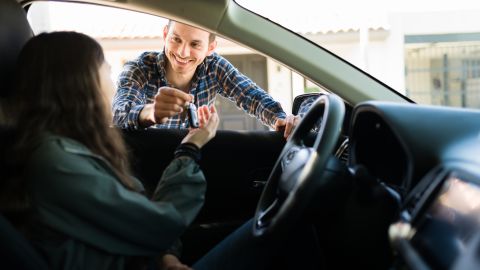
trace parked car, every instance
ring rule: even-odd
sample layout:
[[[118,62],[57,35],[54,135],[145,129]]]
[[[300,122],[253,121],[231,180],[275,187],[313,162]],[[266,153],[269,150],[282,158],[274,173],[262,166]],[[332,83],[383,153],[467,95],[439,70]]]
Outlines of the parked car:
[[[319,86],[325,92],[298,96],[293,106],[295,115],[301,109],[307,110],[300,124],[287,141],[276,131],[249,131],[219,130],[216,137],[202,150],[203,159],[200,164],[208,182],[205,205],[194,223],[182,238],[184,244],[183,261],[190,264],[240,224],[253,217],[255,222],[251,232],[257,237],[275,236],[279,232],[296,235],[292,225],[301,222],[309,223],[317,231],[318,257],[325,269],[478,269],[480,265],[478,250],[480,246],[480,147],[478,122],[480,110],[415,104],[412,100],[328,50],[298,34],[229,0],[179,0],[143,1],[78,0],[79,3],[101,5],[137,11],[175,20],[203,28],[225,38],[250,48],[283,64]],[[172,153],[187,131],[148,129],[123,132],[132,153],[132,162],[136,176],[144,183],[148,192],[152,192],[163,170],[173,157]],[[3,100],[8,94],[13,64],[20,48],[32,34],[25,19],[29,6],[38,0],[18,0],[15,6],[8,1],[0,3],[0,51]],[[6,223],[1,226],[0,251],[13,262],[32,255],[23,249],[12,249],[12,243],[19,247],[19,238],[6,236],[11,234]],[[2,148],[9,143],[8,128],[4,127],[1,132]],[[299,106],[308,99],[308,108]],[[18,4],[26,12],[18,12]]]

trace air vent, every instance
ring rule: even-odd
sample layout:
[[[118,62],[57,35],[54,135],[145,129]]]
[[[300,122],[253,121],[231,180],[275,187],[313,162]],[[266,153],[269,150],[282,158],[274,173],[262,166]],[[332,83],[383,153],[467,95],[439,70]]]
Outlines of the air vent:
[[[338,149],[335,154],[336,157],[340,159],[341,162],[347,165],[348,164],[349,154],[349,141],[347,136],[343,141]]]

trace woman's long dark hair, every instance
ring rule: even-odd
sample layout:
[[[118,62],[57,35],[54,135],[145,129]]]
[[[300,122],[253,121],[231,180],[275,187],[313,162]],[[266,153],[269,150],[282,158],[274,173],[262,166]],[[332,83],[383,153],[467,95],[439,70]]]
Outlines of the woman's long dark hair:
[[[29,202],[22,173],[29,154],[34,148],[39,135],[47,132],[73,139],[85,145],[94,153],[104,157],[111,164],[119,179],[127,188],[134,189],[130,175],[126,147],[119,131],[111,126],[111,114],[106,97],[101,88],[99,69],[105,60],[101,46],[93,39],[83,34],[72,32],[56,32],[41,34],[31,39],[22,50],[19,57],[18,63],[14,104],[14,121],[17,133],[9,160],[12,175],[1,184],[0,207],[7,211],[21,210],[28,208]]]

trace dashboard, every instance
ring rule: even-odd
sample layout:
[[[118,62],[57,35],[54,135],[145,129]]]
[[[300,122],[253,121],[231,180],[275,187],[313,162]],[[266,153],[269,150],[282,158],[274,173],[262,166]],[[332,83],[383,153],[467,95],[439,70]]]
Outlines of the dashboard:
[[[480,269],[480,111],[410,104],[400,104],[381,102],[366,102],[354,108],[350,130],[350,167],[361,166],[379,183],[395,190],[402,198],[400,209],[390,224],[388,232],[390,242],[395,256],[393,269]]]
[[[480,265],[480,208],[480,182],[478,177],[459,169],[441,167],[434,170],[419,185],[405,203],[399,220],[390,227],[390,237],[399,256],[399,260],[410,269],[479,269]]]
[[[431,193],[424,196],[425,203],[419,205],[419,210],[415,209],[416,213],[414,222],[416,231],[411,240],[412,245],[425,259],[428,264],[437,269],[448,269],[452,267],[452,263],[461,255],[463,251],[480,231],[480,186],[476,183],[466,180],[467,178],[456,173],[450,173],[434,185],[434,189]]]

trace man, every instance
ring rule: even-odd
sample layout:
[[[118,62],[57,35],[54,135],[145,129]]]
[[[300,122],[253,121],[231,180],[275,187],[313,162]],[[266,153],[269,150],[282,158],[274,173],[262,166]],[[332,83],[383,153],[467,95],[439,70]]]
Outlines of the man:
[[[127,62],[119,78],[117,91],[113,102],[114,124],[122,128],[131,129],[137,129],[150,127],[161,128],[171,128],[188,127],[184,113],[186,104],[192,102],[197,106],[213,104],[217,93],[235,102],[237,106],[275,130],[285,130],[283,136],[288,137],[299,118],[292,115],[287,116],[279,103],[273,100],[267,93],[239,71],[225,59],[214,52],[216,46],[215,35],[203,30],[177,22],[171,21],[164,28],[163,35],[165,44],[163,52],[146,52],[140,55],[136,60]]]

